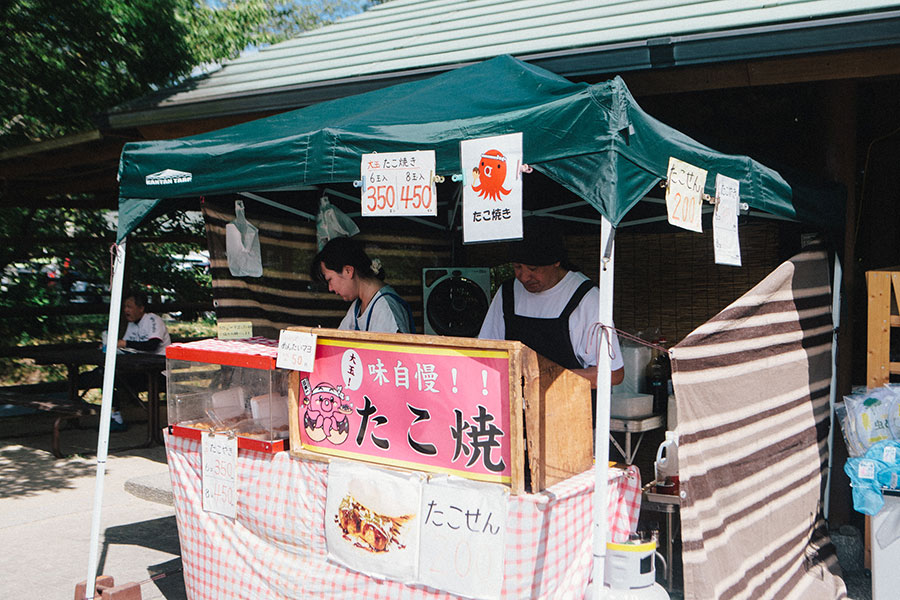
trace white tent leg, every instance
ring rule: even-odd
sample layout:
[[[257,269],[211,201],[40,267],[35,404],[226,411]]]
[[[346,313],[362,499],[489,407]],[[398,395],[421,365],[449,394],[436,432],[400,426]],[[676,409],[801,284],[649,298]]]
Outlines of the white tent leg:
[[[826,483],[824,492],[823,509],[824,519],[828,521],[830,506],[830,489],[832,477],[833,459],[833,446],[835,422],[834,417],[837,392],[837,348],[840,319],[841,302],[840,295],[842,275],[842,269],[839,257],[835,254],[833,282],[833,305],[832,309],[833,319],[832,362],[832,371],[830,391],[829,413],[828,454],[828,465],[826,475]]]
[[[124,241],[116,247],[115,259],[113,263],[112,284],[110,298],[110,308],[107,332],[107,344],[104,367],[101,410],[99,421],[98,443],[96,456],[97,464],[92,522],[90,533],[89,561],[87,571],[85,600],[92,600],[95,596],[95,587],[94,582],[97,575],[99,542],[104,482],[108,450],[110,419],[115,376],[116,354],[123,287],[126,246]]]
[[[607,505],[608,489],[609,433],[611,378],[611,362],[607,337],[601,334],[598,341],[597,385],[596,389],[595,468],[593,526],[593,593],[596,600],[605,597],[604,588],[604,576],[608,527]],[[613,246],[609,241],[613,232],[611,224],[606,217],[602,217],[600,242],[601,262],[599,277],[600,301],[598,321],[608,325],[612,323],[613,278],[614,257]],[[605,253],[609,245],[608,261]]]

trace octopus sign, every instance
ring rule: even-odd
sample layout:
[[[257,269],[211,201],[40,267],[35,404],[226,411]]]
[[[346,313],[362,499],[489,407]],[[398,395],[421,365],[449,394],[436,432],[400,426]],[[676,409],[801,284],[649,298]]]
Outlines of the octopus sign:
[[[463,191],[463,230],[465,243],[517,239],[522,237],[522,133],[517,133],[500,136],[461,141],[461,162],[466,179]]]
[[[511,440],[509,398],[509,357],[505,350],[442,349],[426,346],[352,342],[319,338],[314,370],[301,375],[302,392],[297,416],[301,446],[304,450],[334,456],[428,471],[448,473],[482,481],[509,483],[511,479]]]

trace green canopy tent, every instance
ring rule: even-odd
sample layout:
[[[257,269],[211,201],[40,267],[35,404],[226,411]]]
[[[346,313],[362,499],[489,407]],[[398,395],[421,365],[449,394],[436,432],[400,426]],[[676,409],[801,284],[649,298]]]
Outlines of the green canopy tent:
[[[814,225],[825,232],[842,229],[842,203],[818,195],[801,197],[778,173],[747,157],[719,154],[643,112],[620,78],[593,85],[576,83],[508,56],[500,57],[423,80],[319,104],[208,133],[172,140],[129,143],[124,147],[120,164],[120,208],[118,237],[121,242],[153,209],[164,210],[180,197],[295,188],[303,186],[351,182],[359,178],[361,153],[434,149],[438,173],[445,175],[460,173],[459,141],[522,131],[524,161],[593,206],[615,226],[660,180],[665,180],[669,156],[739,180],[742,199],[753,209]],[[707,193],[714,195],[714,177],[707,177]]]
[[[459,142],[468,139],[523,131],[523,157],[529,165],[581,198],[603,215],[600,245],[611,260],[611,234],[628,212],[658,183],[665,180],[670,155],[709,171],[706,193],[714,196],[714,174],[721,173],[739,181],[742,201],[754,209],[780,217],[807,223],[833,235],[843,230],[842,203],[832,195],[812,193],[790,185],[780,174],[747,157],[720,154],[642,112],[620,78],[597,84],[576,83],[505,55],[427,79],[331,101],[200,135],[172,140],[129,143],[124,147],[120,163],[119,243],[147,217],[179,206],[179,199],[210,195],[281,190],[351,182],[359,178],[362,153],[434,149],[439,175],[460,174]],[[98,478],[88,579],[93,580],[96,569],[103,467],[105,463],[115,353],[108,349],[98,447]],[[609,388],[609,356],[601,351],[598,368],[597,401],[596,465],[606,466],[608,458]],[[594,518],[594,581],[603,581],[606,532],[606,502],[596,502]],[[118,322],[124,255],[122,250],[115,261],[109,331],[114,336]],[[598,316],[599,322],[612,322],[612,270],[610,261],[599,277],[603,300]],[[607,481],[605,469],[597,469],[594,497],[605,498]],[[300,207],[284,207],[296,213]]]

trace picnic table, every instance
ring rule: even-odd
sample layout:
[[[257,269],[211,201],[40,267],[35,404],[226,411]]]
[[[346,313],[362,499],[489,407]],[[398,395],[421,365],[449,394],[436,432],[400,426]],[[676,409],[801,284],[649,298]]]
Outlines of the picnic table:
[[[7,355],[19,358],[29,358],[42,365],[58,364],[65,365],[67,370],[66,395],[49,395],[41,393],[33,394],[24,393],[3,395],[9,403],[30,407],[60,415],[54,426],[53,454],[62,457],[59,445],[59,425],[64,421],[95,413],[100,407],[83,401],[79,391],[79,374],[82,366],[101,366],[105,364],[105,352],[94,342],[80,342],[17,347]],[[147,379],[148,401],[146,407],[148,414],[148,428],[145,446],[163,443],[159,418],[160,384],[160,374],[165,368],[165,355],[134,352],[119,352],[116,359],[116,374],[143,374]]]

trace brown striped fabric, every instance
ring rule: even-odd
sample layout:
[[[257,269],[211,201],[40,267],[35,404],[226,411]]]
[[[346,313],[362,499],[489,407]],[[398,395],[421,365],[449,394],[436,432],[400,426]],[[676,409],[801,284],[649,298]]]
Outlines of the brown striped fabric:
[[[234,219],[234,200],[204,200],[203,205],[213,283],[214,304],[218,321],[252,321],[254,334],[277,339],[281,329],[296,325],[337,327],[350,305],[321,284],[314,284],[309,278],[309,265],[317,250],[315,222],[245,199],[245,212],[248,221],[258,227],[263,267],[262,277],[233,277],[229,271],[225,249],[225,226]],[[386,281],[411,305],[418,333],[423,331],[422,300],[422,268],[450,265],[450,248],[449,235],[436,235],[410,227],[405,230],[378,234],[362,232],[358,234],[370,256],[381,259],[387,274]]]
[[[827,460],[832,331],[829,265],[826,253],[816,247],[795,256],[705,324],[701,325],[672,349],[672,365],[677,411],[678,455],[682,497],[681,510],[685,599],[691,600],[732,599],[796,599],[825,600],[847,596],[821,510]]]

